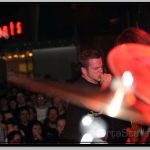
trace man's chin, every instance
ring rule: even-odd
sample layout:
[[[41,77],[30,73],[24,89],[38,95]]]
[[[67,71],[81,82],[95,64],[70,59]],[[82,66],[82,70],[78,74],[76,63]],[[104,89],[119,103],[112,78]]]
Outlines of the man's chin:
[[[98,82],[101,82],[102,80],[101,76],[100,78],[97,79]]]

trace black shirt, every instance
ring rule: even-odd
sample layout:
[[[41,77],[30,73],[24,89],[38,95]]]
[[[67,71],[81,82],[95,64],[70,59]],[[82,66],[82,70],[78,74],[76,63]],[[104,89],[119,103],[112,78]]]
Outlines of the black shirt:
[[[90,113],[90,110],[87,109],[82,107],[77,107],[79,106],[69,104],[67,111],[66,120],[66,125],[62,134],[61,138],[61,142],[66,143],[80,143],[80,141],[82,137],[82,132],[80,128],[80,124],[83,117],[89,113]],[[82,77],[73,84],[78,87],[78,88],[82,90],[82,89],[86,88],[86,90],[88,90],[90,92],[94,90],[96,90],[100,89],[100,85],[98,84],[94,84],[87,81],[83,78]]]
[[[67,111],[66,120],[66,125],[64,130],[60,138],[60,143],[65,143],[69,144],[73,143],[79,144],[83,135],[80,125],[81,125],[81,121],[84,116],[91,112],[91,111],[85,108],[79,107],[75,105],[72,105],[70,104]],[[107,127],[106,131],[107,133],[106,137],[104,139],[109,143],[125,143],[127,138],[126,129],[128,127],[130,127],[130,122],[129,122],[115,118],[112,118],[103,114],[99,115],[98,117],[101,119],[105,121]],[[90,92],[98,90],[100,90],[100,84],[94,84],[87,81],[83,78],[82,77],[74,83],[78,88],[82,90],[82,89],[86,88],[85,89]],[[108,139],[105,139],[106,138]]]

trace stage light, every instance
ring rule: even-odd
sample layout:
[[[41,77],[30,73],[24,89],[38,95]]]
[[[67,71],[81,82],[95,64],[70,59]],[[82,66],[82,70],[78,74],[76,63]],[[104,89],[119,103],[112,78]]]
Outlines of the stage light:
[[[103,128],[98,128],[95,132],[96,139],[97,138],[102,138],[106,136],[106,130]]]
[[[114,79],[111,86],[112,90],[115,90],[115,94],[111,101],[111,102],[107,109],[107,115],[109,115],[109,116],[113,117],[117,116],[120,110],[121,104],[123,100],[124,96],[124,87],[121,79],[117,78],[115,79]]]
[[[92,123],[93,119],[93,117],[89,114],[87,115],[84,117],[83,116],[82,122],[83,127],[84,126],[88,126]]]
[[[91,134],[87,133],[85,134],[84,134],[81,140],[80,144],[90,144],[93,140],[93,136]]]
[[[100,117],[98,116],[99,117],[94,117],[94,115],[93,114],[89,114],[87,115],[82,119],[81,124],[81,129],[83,136],[81,140],[81,141],[84,145],[84,143],[89,143],[102,140],[101,138],[104,138],[106,135],[106,130],[107,126],[105,121]]]
[[[99,117],[98,118],[94,118],[94,120],[87,130],[87,133],[89,133],[95,138],[101,138],[105,136],[106,134],[106,124],[104,120]]]
[[[113,97],[111,102],[107,109],[107,115],[112,116],[110,117],[115,117],[119,114],[121,105],[123,101],[125,94],[131,93],[132,91],[132,87],[134,80],[134,79],[131,72],[129,71],[125,71],[122,76],[122,78],[114,78],[111,85],[111,89],[115,91],[115,93],[114,97]]]
[[[34,56],[33,55],[32,52],[29,52],[28,55],[30,57]]]
[[[122,78],[123,84],[126,88],[130,88],[132,85],[134,80],[131,72],[129,71],[125,71],[123,74]]]
[[[25,54],[21,54],[20,57],[21,58],[25,58]]]
[[[124,90],[121,88],[117,89],[117,91],[115,93],[114,97],[113,97],[111,102],[109,106],[108,105],[107,114],[112,117],[116,117],[118,114],[120,110],[121,104],[123,100],[124,96]]]
[[[7,60],[6,56],[2,56],[3,61],[4,60]]]
[[[16,54],[13,55],[14,58],[18,58],[18,55]]]
[[[8,55],[8,59],[12,59],[12,56],[10,55]]]

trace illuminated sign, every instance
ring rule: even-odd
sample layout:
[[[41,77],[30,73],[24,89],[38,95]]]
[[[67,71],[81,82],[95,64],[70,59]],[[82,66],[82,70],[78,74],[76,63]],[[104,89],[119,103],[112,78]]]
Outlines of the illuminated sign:
[[[11,21],[10,23],[9,21],[9,25],[5,25],[1,27],[0,28],[0,40],[2,38],[9,39],[10,36],[14,36],[17,35],[22,34],[22,23],[20,21],[16,22]]]

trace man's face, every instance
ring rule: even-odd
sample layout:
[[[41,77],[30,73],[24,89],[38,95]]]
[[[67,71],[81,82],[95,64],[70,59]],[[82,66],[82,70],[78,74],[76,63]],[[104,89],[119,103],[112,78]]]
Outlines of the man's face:
[[[21,105],[25,104],[25,97],[23,93],[18,93],[17,96],[17,101],[19,105]]]
[[[7,126],[7,133],[9,133],[13,131],[18,131],[19,130],[17,125],[9,124]]]
[[[35,137],[42,134],[42,129],[40,125],[33,125],[32,130],[33,137],[34,135]]]
[[[43,106],[44,105],[46,100],[45,99],[43,95],[39,94],[37,97],[37,105],[39,106]]]
[[[20,113],[20,120],[23,122],[28,122],[29,120],[29,112],[26,110],[22,110]]]
[[[101,79],[102,73],[103,75],[103,67],[102,69],[103,65],[102,60],[101,58],[92,58],[94,59],[89,59],[88,64],[87,68],[86,66],[86,72],[85,70],[86,75],[89,79],[91,81],[94,83],[96,83],[100,81]]]
[[[55,109],[51,109],[48,115],[48,119],[53,123],[55,123],[57,119],[58,115],[56,110]]]

